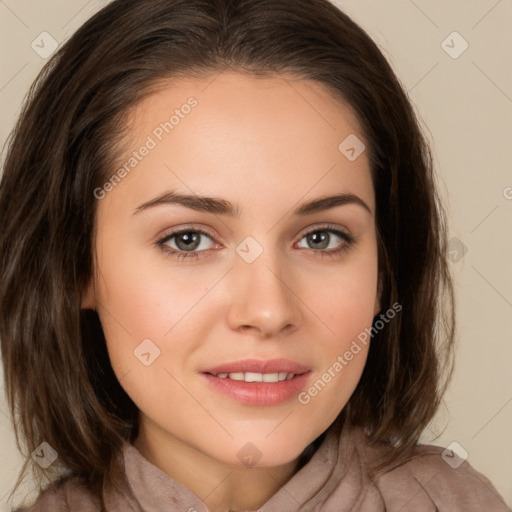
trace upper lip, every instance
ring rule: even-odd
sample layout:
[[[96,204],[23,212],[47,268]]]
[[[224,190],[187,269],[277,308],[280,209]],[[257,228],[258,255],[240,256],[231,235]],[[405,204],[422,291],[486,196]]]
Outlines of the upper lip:
[[[210,373],[212,374],[248,372],[257,373],[272,373],[285,372],[289,373],[300,374],[308,372],[309,368],[290,360],[281,358],[281,359],[262,360],[252,359],[246,359],[227,363],[204,370],[203,373]]]

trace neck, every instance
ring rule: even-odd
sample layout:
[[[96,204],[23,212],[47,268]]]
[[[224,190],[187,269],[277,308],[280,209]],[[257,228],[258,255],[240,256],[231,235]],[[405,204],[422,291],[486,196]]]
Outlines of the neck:
[[[144,422],[140,422],[139,434],[133,444],[146,459],[164,472],[170,477],[179,482],[195,493],[206,505],[211,512],[235,512],[241,510],[256,510],[272,497],[298,470],[299,458],[279,466],[267,467],[251,467],[228,464],[213,458],[176,438]]]

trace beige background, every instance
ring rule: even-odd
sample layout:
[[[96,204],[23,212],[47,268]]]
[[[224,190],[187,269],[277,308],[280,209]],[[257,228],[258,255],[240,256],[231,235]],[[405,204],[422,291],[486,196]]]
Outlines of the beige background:
[[[459,308],[459,339],[456,373],[445,399],[445,405],[423,437],[424,442],[433,441],[432,430],[444,431],[434,442],[445,447],[456,441],[467,453],[469,462],[491,479],[508,504],[512,505],[512,153],[512,70],[510,64],[512,45],[512,2],[508,0],[449,1],[439,0],[340,0],[336,3],[357,21],[380,46],[393,66],[428,129],[444,192],[449,201],[451,247]],[[0,109],[3,122],[0,127],[0,145],[4,143],[16,117],[22,100],[30,84],[46,61],[31,48],[32,41],[45,31],[61,44],[94,12],[107,3],[97,0],[0,0],[1,47],[0,64]],[[5,500],[21,465],[21,456],[16,452],[3,394],[0,398],[0,511],[10,510]],[[465,39],[469,46],[465,52],[453,58],[463,47]],[[468,250],[460,259],[461,243]],[[450,36],[455,31],[462,36]]]

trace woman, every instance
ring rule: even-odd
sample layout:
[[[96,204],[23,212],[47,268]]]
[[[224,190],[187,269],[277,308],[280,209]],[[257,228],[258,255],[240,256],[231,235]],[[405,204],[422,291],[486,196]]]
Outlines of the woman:
[[[490,482],[464,461],[438,447],[417,445],[419,436],[434,415],[450,374],[454,333],[453,294],[445,257],[445,226],[427,146],[408,101],[389,65],[365,32],[327,1],[125,0],[112,2],[93,17],[61,48],[42,73],[21,116],[8,151],[0,194],[2,283],[0,329],[6,386],[11,412],[39,474],[55,481],[29,510],[182,510],[195,511],[258,510],[263,511],[508,510]]]

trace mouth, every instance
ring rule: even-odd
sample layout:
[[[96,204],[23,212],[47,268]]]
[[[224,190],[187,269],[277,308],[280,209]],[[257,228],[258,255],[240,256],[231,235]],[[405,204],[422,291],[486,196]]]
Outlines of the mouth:
[[[256,360],[252,359],[233,362],[202,371],[205,381],[211,389],[233,400],[249,405],[269,406],[279,404],[290,400],[302,390],[309,379],[312,369],[286,359],[263,360]]]

